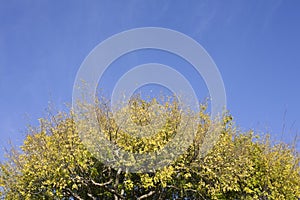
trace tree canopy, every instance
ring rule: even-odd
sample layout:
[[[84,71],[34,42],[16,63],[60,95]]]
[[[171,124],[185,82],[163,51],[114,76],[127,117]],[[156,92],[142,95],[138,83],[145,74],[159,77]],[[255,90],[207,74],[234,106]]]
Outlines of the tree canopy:
[[[193,141],[183,154],[179,156],[166,165],[158,169],[142,172],[133,172],[124,168],[117,168],[106,163],[99,159],[86,147],[78,133],[77,123],[72,112],[66,113],[61,112],[46,119],[40,119],[40,126],[35,128],[29,128],[27,136],[19,151],[14,148],[9,152],[7,161],[0,164],[0,197],[7,200],[26,199],[90,199],[94,200],[99,199],[204,199],[298,199],[300,195],[300,157],[295,148],[283,143],[272,144],[269,137],[260,137],[252,131],[242,132],[234,124],[231,116],[227,113],[222,116],[220,126],[220,135],[215,145],[203,157],[200,150],[203,144],[203,140],[209,129],[214,123],[206,111],[206,106],[202,105],[199,115],[200,119]],[[105,107],[97,106],[96,112],[99,125],[108,141],[112,141],[126,151],[140,154],[158,151],[164,147],[176,134],[177,126],[182,116],[176,103],[164,103],[164,107],[170,110],[171,115],[158,133],[145,139],[137,137],[133,137],[128,133],[119,130],[119,126],[114,120],[110,110]],[[159,102],[155,100],[148,102],[138,99],[134,99],[129,110],[123,110],[119,112],[129,112],[132,121],[143,126],[147,125],[151,113],[148,107]]]

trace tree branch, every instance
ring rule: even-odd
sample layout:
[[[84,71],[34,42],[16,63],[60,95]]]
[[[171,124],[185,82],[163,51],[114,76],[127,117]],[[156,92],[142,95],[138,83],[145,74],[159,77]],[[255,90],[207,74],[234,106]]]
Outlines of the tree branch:
[[[110,184],[111,182],[112,184],[112,180],[111,178],[108,182],[102,183],[98,183],[93,180],[91,180],[92,184],[94,184],[94,185],[99,187],[103,187]]]
[[[148,193],[143,195],[138,198],[137,199],[137,200],[141,200],[151,196],[156,193],[154,192],[156,191],[151,191]]]
[[[80,200],[84,200],[84,199],[80,197],[77,193],[76,193],[71,190],[72,189],[66,188],[67,192],[69,192],[75,199]]]
[[[120,177],[121,172],[122,172],[121,168],[119,168],[116,174],[116,177],[114,186],[114,190],[117,191]],[[118,198],[115,194],[115,200],[118,200]]]

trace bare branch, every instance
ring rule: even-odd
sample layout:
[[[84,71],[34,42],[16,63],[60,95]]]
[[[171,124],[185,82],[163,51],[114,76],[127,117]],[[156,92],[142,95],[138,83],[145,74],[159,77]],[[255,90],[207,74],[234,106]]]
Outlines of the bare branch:
[[[66,189],[68,193],[69,191],[69,194],[73,196],[75,199],[80,200],[84,200],[84,199],[80,197],[77,193],[73,192],[71,189],[67,188]]]
[[[91,180],[92,184],[94,184],[94,185],[99,187],[103,187],[110,184],[111,182],[112,184],[112,180],[111,178],[108,182],[102,183],[98,183],[93,180]]]
[[[98,199],[92,195],[93,194],[87,193],[88,196],[94,200]]]
[[[117,172],[114,186],[114,190],[117,191],[120,177],[121,172],[122,172],[121,168],[119,168]],[[115,200],[118,200],[118,198],[115,194]]]
[[[151,191],[148,193],[143,195],[138,198],[137,199],[137,200],[141,200],[151,196],[156,193],[154,192],[156,191]]]

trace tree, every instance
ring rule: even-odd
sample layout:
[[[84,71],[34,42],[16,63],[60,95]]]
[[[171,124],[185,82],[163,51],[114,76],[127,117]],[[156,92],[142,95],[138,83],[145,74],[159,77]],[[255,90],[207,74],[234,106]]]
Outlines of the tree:
[[[8,155],[8,160],[0,165],[0,195],[4,199],[100,199],[253,199],[296,199],[300,197],[300,155],[294,148],[282,143],[272,146],[269,137],[260,138],[251,131],[242,133],[233,123],[232,118],[229,114],[223,114],[220,126],[221,134],[215,146],[204,156],[200,156],[204,138],[208,132],[210,126],[216,126],[206,111],[206,106],[202,105],[199,115],[201,120],[199,124],[193,141],[185,152],[167,165],[159,169],[146,172],[132,172],[122,168],[113,167],[99,159],[85,147],[78,133],[78,126],[73,113],[60,113],[47,119],[41,119],[39,128],[31,128],[19,152],[13,148]],[[178,104],[166,102],[163,106],[170,111],[170,115],[164,126],[155,136],[144,139],[130,136],[127,132],[119,130],[119,126],[114,120],[106,104],[97,104],[95,108],[99,125],[107,139],[114,142],[125,150],[132,153],[154,152],[159,150],[175,136],[179,121],[182,117]],[[132,100],[130,110],[123,110],[119,112],[129,112],[131,120],[142,125],[147,125],[151,106],[158,103],[154,98],[150,103],[138,98]]]

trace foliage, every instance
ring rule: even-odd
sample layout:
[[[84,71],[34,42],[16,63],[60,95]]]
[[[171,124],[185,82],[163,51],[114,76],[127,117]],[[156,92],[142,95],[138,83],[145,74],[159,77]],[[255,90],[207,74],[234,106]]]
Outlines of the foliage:
[[[12,149],[6,162],[0,164],[0,197],[10,200],[23,199],[112,199],[297,199],[300,195],[300,156],[294,149],[283,143],[271,146],[269,138],[261,139],[251,131],[244,133],[240,132],[233,124],[231,116],[226,113],[222,118],[221,135],[215,146],[202,158],[201,153],[201,146],[210,126],[215,126],[206,111],[207,106],[203,105],[199,115],[201,119],[195,138],[186,152],[163,168],[150,172],[142,172],[133,173],[127,170],[113,168],[96,159],[83,144],[78,134],[73,113],[61,113],[48,119],[40,119],[40,128],[30,128],[20,152]],[[172,111],[172,117],[168,118],[163,130],[146,139],[138,139],[125,132],[120,132],[107,107],[97,106],[97,113],[100,125],[108,139],[116,143],[127,151],[140,153],[160,150],[176,133],[176,126],[181,116],[178,110],[178,105],[166,103],[165,107]],[[146,124],[149,117],[149,106],[157,103],[157,101],[146,102],[136,98],[131,105],[131,118],[135,123]]]

